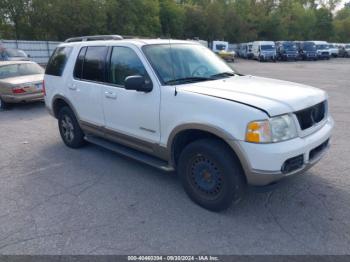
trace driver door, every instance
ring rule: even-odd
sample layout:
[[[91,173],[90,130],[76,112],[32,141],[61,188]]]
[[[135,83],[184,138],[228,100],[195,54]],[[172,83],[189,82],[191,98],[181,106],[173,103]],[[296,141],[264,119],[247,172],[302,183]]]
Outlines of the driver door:
[[[124,46],[114,46],[111,50],[109,65],[107,68],[108,74],[108,85],[105,85],[103,95],[103,107],[105,119],[105,126],[107,130],[106,135],[110,138],[122,143],[135,146],[139,149],[146,149],[142,148],[148,144],[143,141],[145,140],[151,144],[159,143],[160,137],[159,117],[160,103],[160,88],[155,78],[147,70],[145,66],[146,62],[142,56],[141,51],[136,48]],[[133,75],[141,75],[153,83],[153,90],[148,93],[140,92],[133,90],[126,90],[124,87],[125,78]]]

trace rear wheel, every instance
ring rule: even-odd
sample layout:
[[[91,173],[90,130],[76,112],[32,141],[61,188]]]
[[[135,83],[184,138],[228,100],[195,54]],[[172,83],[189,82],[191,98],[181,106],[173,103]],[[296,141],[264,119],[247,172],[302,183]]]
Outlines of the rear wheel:
[[[84,136],[84,134],[78,123],[76,118],[72,110],[68,107],[64,107],[59,111],[58,118],[58,124],[61,137],[65,144],[69,147],[74,148],[78,148],[82,147],[85,143]]]
[[[207,209],[214,211],[219,211],[227,209],[231,205],[232,201],[237,201],[242,198],[245,186],[244,175],[238,160],[226,144],[216,139],[201,139],[190,144],[182,151],[178,164],[178,172],[185,190],[189,197],[197,204]]]
[[[8,108],[8,103],[4,102],[0,96],[0,110],[4,110]]]

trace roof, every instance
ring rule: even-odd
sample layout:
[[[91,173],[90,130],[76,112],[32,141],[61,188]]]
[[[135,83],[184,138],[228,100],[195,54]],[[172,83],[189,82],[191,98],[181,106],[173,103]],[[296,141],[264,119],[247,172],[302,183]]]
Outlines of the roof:
[[[73,42],[69,42],[63,43],[59,46],[77,46],[75,45],[83,46],[104,45],[125,44],[127,43],[142,47],[142,46],[146,45],[159,44],[179,44],[190,43],[199,44],[198,41],[177,40],[167,39],[145,39],[139,38],[141,39],[133,39],[113,40],[103,40],[93,41]]]
[[[17,64],[30,63],[34,63],[36,62],[26,60],[22,60],[20,61],[0,61],[0,66],[8,65]]]

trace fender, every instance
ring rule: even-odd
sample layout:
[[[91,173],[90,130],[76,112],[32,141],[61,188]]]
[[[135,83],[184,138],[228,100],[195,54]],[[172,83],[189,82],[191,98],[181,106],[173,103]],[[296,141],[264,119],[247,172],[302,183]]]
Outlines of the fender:
[[[220,138],[230,146],[237,156],[246,175],[248,172],[249,174],[250,166],[244,153],[237,140],[233,135],[221,128],[213,125],[204,124],[200,123],[185,123],[187,124],[182,124],[174,128],[170,134],[168,139],[167,146],[167,150],[169,162],[170,166],[175,166],[174,155],[174,151],[173,153],[174,148],[173,144],[177,135],[183,131],[189,130],[193,130],[204,131],[214,135]]]
[[[69,105],[69,106],[73,111],[78,121],[80,120],[79,115],[76,110],[72,103],[65,97],[59,94],[57,94],[52,98],[52,102],[51,109],[52,107],[52,112],[51,112],[54,117],[56,118],[59,117],[55,114],[54,110],[54,106],[55,102],[59,99],[62,100]]]

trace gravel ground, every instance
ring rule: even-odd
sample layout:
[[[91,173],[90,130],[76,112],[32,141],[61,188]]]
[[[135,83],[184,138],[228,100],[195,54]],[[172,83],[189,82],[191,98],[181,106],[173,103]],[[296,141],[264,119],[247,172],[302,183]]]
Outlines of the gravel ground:
[[[330,110],[336,122],[331,149],[322,161],[305,174],[286,181],[272,191],[252,190],[244,201],[222,213],[211,213],[194,204],[188,199],[175,175],[162,172],[90,144],[79,151],[66,148],[59,137],[56,120],[48,115],[42,103],[19,105],[0,113],[0,254],[7,254],[238,254],[350,254],[350,248],[350,138],[350,102],[350,59],[333,59],[329,61],[309,62],[261,63],[254,61],[237,60],[233,66],[242,73],[271,77],[313,85],[328,91],[330,98]]]

